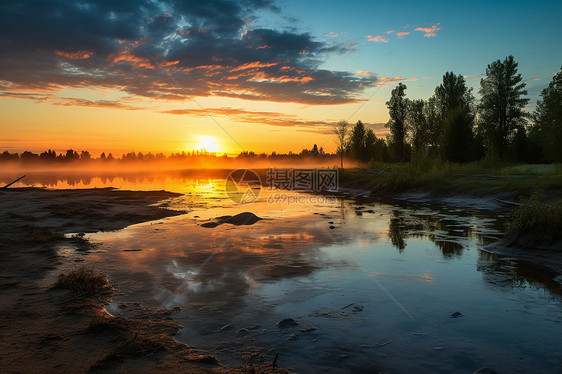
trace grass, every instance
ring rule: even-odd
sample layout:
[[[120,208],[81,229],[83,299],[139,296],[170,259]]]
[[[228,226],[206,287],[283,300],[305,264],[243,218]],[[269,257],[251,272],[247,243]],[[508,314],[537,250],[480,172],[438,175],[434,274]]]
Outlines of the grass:
[[[34,241],[38,243],[48,243],[62,240],[66,239],[64,235],[56,232],[53,232],[44,227],[35,226],[31,226],[31,234]]]
[[[53,288],[66,289],[77,292],[99,292],[108,290],[111,288],[108,280],[105,274],[83,266],[81,267],[59,275],[57,280],[53,287]]]
[[[415,188],[436,191],[457,192],[473,194],[484,194],[514,191],[529,196],[537,189],[550,190],[562,187],[562,164],[544,165],[499,164],[484,160],[463,164],[455,164],[433,159],[425,158],[407,163],[397,163],[391,164],[379,163],[372,163],[368,168],[382,170],[389,168],[386,172],[378,174],[368,173],[360,169],[347,169],[340,172],[340,180],[344,183],[349,182],[359,184],[375,192],[380,191],[399,192]]]
[[[539,194],[535,194],[526,202],[513,210],[510,217],[510,231],[513,233],[524,233],[547,234],[559,239],[562,239],[562,201],[559,201],[552,206],[543,205]]]

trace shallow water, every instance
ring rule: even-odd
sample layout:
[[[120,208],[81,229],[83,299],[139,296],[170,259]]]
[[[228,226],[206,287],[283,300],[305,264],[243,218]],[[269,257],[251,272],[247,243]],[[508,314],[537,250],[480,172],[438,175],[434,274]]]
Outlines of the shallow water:
[[[345,197],[334,200],[305,195],[300,203],[271,203],[271,192],[263,191],[257,202],[240,206],[225,198],[223,179],[168,178],[134,183],[135,189],[165,189],[187,194],[161,205],[187,211],[186,215],[130,226],[124,230],[86,235],[96,247],[86,253],[63,247],[59,251],[71,261],[84,262],[109,273],[110,281],[117,284],[120,293],[108,307],[109,312],[118,312],[120,303],[140,301],[152,306],[183,307],[174,316],[183,326],[176,339],[212,353],[225,363],[236,364],[259,359],[261,352],[269,361],[279,352],[279,366],[301,372],[374,372],[377,368],[390,373],[469,373],[486,365],[502,373],[559,373],[562,369],[562,297],[562,288],[545,269],[483,252],[478,248],[502,236],[506,213],[423,203],[414,204],[394,201],[378,201]],[[239,213],[250,210],[264,219],[251,226],[222,225],[215,228],[203,228],[200,224],[214,217]],[[274,324],[284,318],[292,318],[300,323],[296,327],[281,329]],[[107,185],[130,188],[127,184],[112,180],[96,187]],[[310,326],[314,331],[301,332]]]

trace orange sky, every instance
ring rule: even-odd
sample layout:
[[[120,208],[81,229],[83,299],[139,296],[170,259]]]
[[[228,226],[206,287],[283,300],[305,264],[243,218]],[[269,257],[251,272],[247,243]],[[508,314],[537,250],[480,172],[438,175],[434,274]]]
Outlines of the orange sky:
[[[62,151],[71,148],[79,150],[89,150],[94,155],[104,152],[112,152],[117,155],[132,151],[171,153],[203,148],[210,142],[214,144],[212,151],[221,153],[236,154],[244,150],[260,152],[299,152],[304,148],[311,148],[313,144],[324,147],[325,151],[334,151],[335,145],[331,132],[333,123],[352,114],[360,104],[310,106],[289,103],[257,102],[222,97],[202,98],[179,105],[161,100],[129,100],[126,104],[139,110],[89,106],[61,105],[57,98],[70,96],[86,98],[93,101],[120,93],[91,90],[66,90],[51,99],[40,102],[10,98],[0,98],[0,110],[2,114],[2,150],[17,151],[25,150],[40,151],[50,148]],[[372,102],[361,108],[371,114],[378,112],[382,119],[387,115],[384,104]],[[380,126],[375,129],[378,135],[384,134],[386,130]]]

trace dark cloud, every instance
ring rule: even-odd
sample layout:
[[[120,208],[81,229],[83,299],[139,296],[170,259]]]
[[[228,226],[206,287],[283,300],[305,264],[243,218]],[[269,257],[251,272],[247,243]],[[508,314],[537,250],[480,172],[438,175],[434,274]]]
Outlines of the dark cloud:
[[[377,79],[373,76],[359,77],[353,74],[319,69],[320,63],[334,53],[348,53],[354,46],[315,41],[310,34],[262,28],[253,30],[249,22],[260,10],[280,11],[271,0],[221,0],[193,1],[165,0],[158,2],[149,0],[93,1],[40,0],[42,1],[0,2],[0,88],[5,95],[33,91],[37,95],[72,87],[78,88],[91,86],[118,89],[133,95],[157,99],[185,100],[192,96],[222,96],[246,99],[313,104],[338,104],[354,102],[365,87],[373,85]]]

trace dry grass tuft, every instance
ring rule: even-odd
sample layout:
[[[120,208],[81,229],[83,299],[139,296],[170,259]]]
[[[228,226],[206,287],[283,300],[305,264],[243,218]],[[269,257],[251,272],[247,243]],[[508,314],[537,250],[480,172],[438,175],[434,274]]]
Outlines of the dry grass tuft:
[[[95,292],[106,291],[111,288],[108,280],[105,274],[83,266],[79,268],[66,273],[59,274],[57,281],[52,288],[67,289],[77,292]]]

